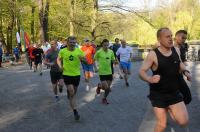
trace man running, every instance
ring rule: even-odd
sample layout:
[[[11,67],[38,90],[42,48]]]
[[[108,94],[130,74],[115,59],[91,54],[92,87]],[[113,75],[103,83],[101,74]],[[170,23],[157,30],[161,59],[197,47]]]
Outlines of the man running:
[[[109,41],[106,39],[105,38],[102,42],[102,48],[96,52],[95,57],[94,57],[97,62],[98,62],[98,66],[99,68],[98,70],[101,83],[101,86],[98,85],[97,89],[96,90],[97,94],[100,94],[101,87],[104,91],[105,89],[104,98],[102,99],[102,103],[105,104],[109,104],[107,100],[107,96],[109,95],[110,89],[111,84],[113,79],[111,65],[111,61],[115,61],[115,59],[113,51],[108,48],[109,44]]]
[[[177,31],[175,35],[175,39],[174,46],[178,48],[180,51],[180,57],[182,62],[186,65],[186,54],[188,46],[187,47],[185,42],[187,38],[187,31],[183,30],[178,30],[180,31]],[[184,79],[183,75],[180,76],[180,81],[182,85],[180,88],[180,92],[182,93],[184,102],[186,103],[184,104],[189,104],[191,102],[192,98],[190,90],[187,84]]]
[[[186,53],[188,49],[187,43],[185,43],[185,42],[187,38],[187,31],[183,30],[180,30],[176,32],[175,37],[175,42],[174,46],[180,49],[180,56],[183,63],[187,62],[186,61]]]
[[[15,56],[15,61],[18,62],[20,57],[20,51],[17,45],[13,50],[13,52]]]
[[[42,75],[42,61],[44,52],[43,51],[41,47],[40,49],[41,45],[39,44],[37,45],[36,43],[36,47],[33,51],[34,61],[35,65],[34,66],[34,71],[40,70],[39,71],[40,75]]]
[[[60,51],[58,56],[57,61],[58,64],[60,69],[63,70],[63,76],[65,84],[67,88],[69,103],[70,101],[70,106],[72,109],[74,113],[74,116],[75,120],[79,120],[80,116],[77,111],[75,97],[80,80],[80,62],[83,61],[84,61],[84,54],[79,48],[75,48],[76,44],[76,38],[72,36],[71,36],[66,39],[67,45],[68,46]]]
[[[89,40],[87,40],[81,48],[82,52],[83,51],[85,55],[86,62],[82,62],[82,65],[85,77],[86,85],[86,89],[88,92],[89,88],[89,79],[93,77],[94,60],[93,58],[95,53],[95,50],[91,44]]]
[[[117,60],[120,61],[120,56],[118,55],[117,57],[116,53],[117,51],[121,46],[119,38],[115,38],[115,42],[111,47],[110,45],[110,49],[114,52],[115,58],[119,59]],[[123,79],[120,65],[119,66],[119,72],[118,70],[119,78],[122,79]],[[113,70],[114,72],[113,64],[112,62],[111,65],[113,74],[114,73]]]
[[[28,60],[28,61],[30,68],[31,71],[33,66],[34,67],[35,67],[34,63],[35,59],[35,56],[33,54],[33,50],[35,50],[35,46],[34,48],[33,44],[31,44],[30,47],[29,46],[26,50],[28,58],[27,56]],[[35,73],[35,68],[34,71]]]
[[[57,59],[59,51],[57,48],[57,42],[54,40],[50,42],[51,46],[51,47],[45,57],[44,65],[45,64],[49,66],[50,66],[50,75],[52,84],[55,97],[56,101],[59,101],[58,90],[59,87],[59,92],[62,93],[63,89],[63,84],[64,84],[62,76],[62,72],[61,72],[57,63]]]
[[[167,122],[167,112],[169,112],[171,116],[179,125],[183,126],[187,126],[188,122],[188,113],[181,94],[180,93],[179,88],[180,90],[180,83],[178,80],[180,75],[180,71],[184,73],[188,80],[191,80],[190,72],[185,69],[185,65],[181,62],[179,55],[179,51],[173,47],[172,32],[167,28],[160,28],[157,32],[157,38],[160,44],[160,46],[153,51],[150,51],[141,67],[139,72],[141,79],[142,79],[150,84],[150,91],[149,98],[153,107],[153,110],[155,114],[156,118],[156,124],[154,130],[156,132],[164,132],[166,128]],[[148,76],[147,72],[150,68],[153,72],[153,76]]]
[[[121,40],[121,42],[122,46],[117,50],[116,55],[119,56],[120,56],[120,66],[122,69],[123,70],[125,83],[127,87],[129,86],[128,79],[128,75],[132,74],[131,73],[131,64],[132,54],[133,52],[131,47],[127,46],[127,44],[125,40]]]

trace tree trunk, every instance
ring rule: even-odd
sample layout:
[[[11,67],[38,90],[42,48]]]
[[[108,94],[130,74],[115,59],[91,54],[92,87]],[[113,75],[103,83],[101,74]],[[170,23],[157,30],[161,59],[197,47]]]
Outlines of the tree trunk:
[[[39,31],[40,37],[40,44],[44,43],[44,30],[43,26],[44,28],[43,23],[43,0],[38,0],[39,8],[39,21],[40,33]]]
[[[74,13],[75,13],[76,0],[71,0],[71,4],[70,13],[70,31],[69,32],[70,36],[74,35],[74,24],[73,23],[75,15]]]
[[[32,42],[35,42],[35,36],[34,31],[35,33],[34,29],[35,21],[34,20],[35,6],[32,6],[32,10],[31,23],[31,38]]]
[[[50,4],[49,0],[46,0],[45,13],[44,11],[43,23],[44,33],[44,37],[45,41],[48,41],[49,40],[48,29],[48,22],[49,8],[49,4]]]
[[[6,45],[5,36],[4,38],[3,29],[3,24],[2,20],[3,22],[2,17],[0,13],[0,41],[2,44],[4,48]]]
[[[95,41],[96,37],[95,34],[96,36],[96,31],[95,31],[97,23],[96,25],[96,23],[98,12],[98,0],[93,0],[93,6],[94,4],[93,9],[93,11],[91,19],[91,35],[93,41],[94,39]]]
[[[6,47],[8,52],[11,53],[12,53],[12,48],[13,42],[12,44],[13,34],[13,30],[15,18],[15,9],[14,11],[15,7],[15,0],[12,0],[10,3],[10,4],[12,8],[11,9],[13,10],[10,10],[10,14],[11,18],[8,24],[7,31],[7,43]]]

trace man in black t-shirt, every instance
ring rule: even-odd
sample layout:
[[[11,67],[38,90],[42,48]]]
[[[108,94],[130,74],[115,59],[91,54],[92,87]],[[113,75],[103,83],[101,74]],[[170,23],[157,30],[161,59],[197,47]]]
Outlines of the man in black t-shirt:
[[[180,56],[183,63],[186,62],[186,54],[188,50],[188,46],[189,47],[187,43],[185,43],[185,42],[187,38],[187,31],[183,30],[178,30],[175,35],[175,45],[174,46],[180,49]]]
[[[41,76],[42,74],[42,60],[44,52],[43,51],[40,44],[38,45],[36,45],[36,49],[33,50],[33,55],[35,58],[34,62],[35,62],[34,72],[35,71],[36,71],[39,65],[39,69],[38,69],[40,73]]]

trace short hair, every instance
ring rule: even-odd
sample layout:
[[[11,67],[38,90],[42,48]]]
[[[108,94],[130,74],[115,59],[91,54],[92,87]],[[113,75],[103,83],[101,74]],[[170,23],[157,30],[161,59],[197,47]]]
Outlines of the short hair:
[[[74,36],[70,36],[66,38],[65,41],[69,42],[69,40],[76,40],[76,37]]]
[[[187,35],[187,31],[185,30],[178,30],[175,35],[176,36],[179,34],[183,33],[183,34]]]
[[[164,31],[162,30],[171,30],[167,27],[163,27],[157,30],[157,38],[159,38],[160,37],[162,32]]]
[[[117,40],[119,40],[119,38],[115,38],[115,42]]]
[[[104,42],[105,43],[108,42],[109,44],[109,40],[107,39],[103,39],[103,40],[100,45],[102,46]]]
[[[110,42],[109,41],[108,39],[104,39],[102,42],[102,44],[106,42]]]

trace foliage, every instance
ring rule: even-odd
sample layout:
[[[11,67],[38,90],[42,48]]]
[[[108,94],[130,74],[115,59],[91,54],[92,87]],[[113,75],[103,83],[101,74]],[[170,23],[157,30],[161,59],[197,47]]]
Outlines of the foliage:
[[[167,1],[159,1],[157,0],[157,4],[154,9],[148,8],[144,10],[136,10],[123,6],[125,0],[110,1],[106,0],[96,1],[98,0],[50,0],[50,6],[48,18],[48,30],[49,38],[52,39],[58,38],[59,39],[66,38],[70,33],[70,23],[74,24],[73,25],[74,34],[78,39],[80,43],[85,38],[94,39],[98,44],[103,38],[107,38],[112,40],[116,37],[123,38],[130,42],[138,43],[142,45],[146,45],[155,43],[156,39],[155,35],[158,28],[165,26],[169,27],[174,33],[180,29],[186,29],[189,33],[189,39],[200,39],[200,5],[199,0],[174,0],[166,2]],[[37,0],[0,0],[0,18],[1,22],[0,29],[0,39],[5,38],[5,43],[8,44],[7,37],[8,28],[13,21],[14,25],[12,31],[13,36],[12,39],[12,45],[15,45],[16,43],[15,35],[19,28],[16,21],[18,18],[20,21],[20,26],[23,27],[26,32],[31,36],[31,23],[34,19],[34,28],[36,39],[39,42],[40,37],[39,34],[40,29],[39,24],[39,13],[38,4]],[[103,3],[105,6],[107,2],[108,4],[107,8],[103,8],[99,4],[95,9],[95,2]],[[73,16],[70,16],[70,14],[72,7],[71,1],[74,1]],[[33,6],[35,7],[34,18],[31,17],[31,10]],[[12,19],[12,15],[14,16],[14,20]],[[46,1],[47,0],[43,0],[45,4]],[[115,7],[112,5],[116,5]]]

